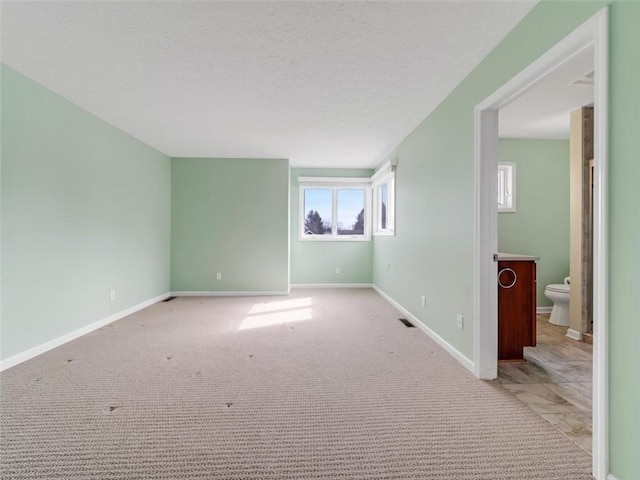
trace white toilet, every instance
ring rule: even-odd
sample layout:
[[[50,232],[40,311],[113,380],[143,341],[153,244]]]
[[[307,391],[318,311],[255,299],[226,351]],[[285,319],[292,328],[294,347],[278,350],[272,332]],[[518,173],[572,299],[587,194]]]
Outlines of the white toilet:
[[[566,277],[564,280],[564,284],[551,284],[547,286],[544,293],[547,298],[553,302],[553,306],[550,318],[548,323],[561,326],[569,326],[569,308],[570,286],[570,277]]]

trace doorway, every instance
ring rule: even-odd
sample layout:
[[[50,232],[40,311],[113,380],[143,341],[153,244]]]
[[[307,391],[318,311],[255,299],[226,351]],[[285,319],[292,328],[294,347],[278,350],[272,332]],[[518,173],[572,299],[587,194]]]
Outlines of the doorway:
[[[592,47],[594,71],[594,158],[593,259],[593,318],[594,324],[593,369],[593,474],[597,480],[605,480],[608,473],[607,330],[607,182],[607,138],[608,10],[604,8],[478,105],[475,110],[474,148],[475,172],[475,236],[474,353],[475,375],[484,379],[494,379],[497,375],[497,269],[492,257],[498,248],[497,234],[496,182],[498,143],[498,110],[524,94],[549,74],[576,56]]]
[[[591,267],[591,197],[589,160],[593,158],[593,49],[589,48],[557,68],[516,100],[499,110],[498,227],[498,249],[500,253],[530,255],[536,259],[535,291],[537,315],[521,325],[533,330],[534,340],[522,350],[524,361],[499,362],[497,382],[587,452],[592,453],[592,379],[593,375],[592,344],[587,344],[592,295],[586,292],[592,282]],[[499,323],[499,352],[504,356],[500,340],[513,334],[502,317]],[[514,289],[499,284],[499,306],[503,295],[513,298]],[[500,172],[510,167],[513,171],[513,180],[501,183]],[[520,304],[524,308],[531,300],[531,291],[525,288],[526,294]],[[504,208],[500,194],[512,200],[512,208]],[[554,301],[560,302],[550,314]],[[519,273],[517,283],[522,283]],[[523,333],[528,329],[518,328]]]

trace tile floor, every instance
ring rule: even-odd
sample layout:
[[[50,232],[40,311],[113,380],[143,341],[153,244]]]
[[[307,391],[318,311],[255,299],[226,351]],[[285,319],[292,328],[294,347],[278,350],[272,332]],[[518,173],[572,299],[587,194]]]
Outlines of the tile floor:
[[[499,363],[497,381],[506,389],[565,434],[570,439],[591,454],[592,447],[592,345],[569,339],[565,334],[567,328],[548,324],[548,315],[537,315],[537,346],[524,348],[526,362],[514,363]]]

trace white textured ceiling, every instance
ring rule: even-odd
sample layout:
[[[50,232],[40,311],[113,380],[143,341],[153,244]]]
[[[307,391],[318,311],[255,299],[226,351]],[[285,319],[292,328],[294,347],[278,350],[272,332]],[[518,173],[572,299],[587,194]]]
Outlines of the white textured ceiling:
[[[412,2],[106,2],[98,1],[64,2],[2,2],[2,62],[169,156],[289,158],[293,166],[373,167],[424,119],[536,4],[532,1]]]
[[[589,78],[586,74],[593,74],[594,69],[593,58],[593,48],[589,49],[573,58],[545,77],[530,90],[499,111],[499,136],[503,138],[564,139],[569,139],[570,123],[570,112],[581,107],[591,105],[594,100],[593,78]]]

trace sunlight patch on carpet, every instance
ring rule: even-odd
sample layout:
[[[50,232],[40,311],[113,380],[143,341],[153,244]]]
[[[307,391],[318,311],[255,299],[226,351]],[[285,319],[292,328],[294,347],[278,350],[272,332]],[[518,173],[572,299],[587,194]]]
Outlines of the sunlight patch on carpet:
[[[264,313],[298,309],[312,306],[312,301],[311,297],[304,297],[306,298],[301,298],[278,301],[258,303],[254,304],[249,311],[249,315],[260,314]]]
[[[261,314],[245,317],[237,330],[246,330],[250,329],[296,322],[310,320],[312,319],[312,315],[311,308],[302,308],[298,309],[277,312]]]

